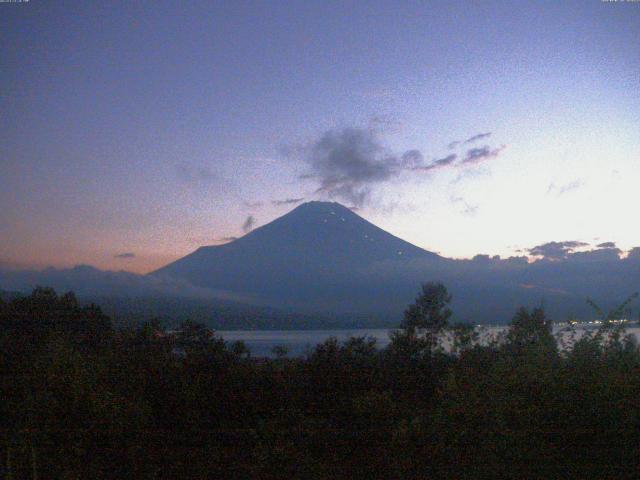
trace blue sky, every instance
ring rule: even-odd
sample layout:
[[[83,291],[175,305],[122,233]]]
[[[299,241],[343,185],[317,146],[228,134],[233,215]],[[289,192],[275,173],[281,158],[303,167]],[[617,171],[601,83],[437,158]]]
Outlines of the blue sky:
[[[0,4],[0,244],[0,263],[19,266],[67,266],[79,263],[142,272],[156,268],[203,245],[223,242],[226,237],[241,235],[248,215],[260,226],[295,206],[272,203],[288,199],[331,199],[352,206],[358,190],[358,214],[416,245],[450,256],[468,257],[478,253],[513,255],[526,248],[552,240],[615,241],[623,250],[640,245],[640,230],[634,217],[640,173],[640,3],[587,1],[515,2],[59,2],[31,2]],[[327,161],[332,154],[354,151],[346,143],[344,132],[359,132],[355,162]],[[470,150],[487,147],[481,161],[464,163]],[[419,151],[419,161],[402,165],[403,153]],[[449,149],[449,144],[488,133],[486,137]],[[426,168],[455,153],[456,159],[438,168]],[[317,150],[322,139],[333,138],[329,149]]]

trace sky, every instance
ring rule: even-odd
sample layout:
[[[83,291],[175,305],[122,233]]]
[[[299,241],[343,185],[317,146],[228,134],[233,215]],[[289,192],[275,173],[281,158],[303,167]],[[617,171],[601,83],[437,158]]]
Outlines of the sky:
[[[224,243],[274,219],[306,200],[333,200],[353,208],[363,217],[408,242],[449,257],[467,258],[479,253],[510,256],[547,242],[614,243],[624,251],[640,245],[637,217],[640,177],[640,2],[566,1],[400,2],[396,1],[214,2],[49,2],[0,3],[0,266],[20,268],[65,267],[82,264],[143,274],[204,246]]]

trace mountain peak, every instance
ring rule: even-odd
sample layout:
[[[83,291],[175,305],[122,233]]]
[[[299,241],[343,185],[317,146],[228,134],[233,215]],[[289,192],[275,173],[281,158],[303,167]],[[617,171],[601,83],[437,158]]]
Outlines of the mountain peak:
[[[354,213],[351,209],[341,204],[336,202],[318,201],[310,201],[301,204],[289,212],[290,213],[297,211],[309,212],[318,213],[330,213],[331,211],[335,212],[346,213]]]
[[[341,208],[348,209],[347,207],[337,202],[322,201],[316,200],[306,202],[302,203],[296,208],[324,208],[337,207]]]

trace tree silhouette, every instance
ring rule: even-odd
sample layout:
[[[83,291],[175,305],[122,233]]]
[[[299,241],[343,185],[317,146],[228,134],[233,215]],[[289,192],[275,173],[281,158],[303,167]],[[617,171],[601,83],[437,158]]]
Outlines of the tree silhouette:
[[[542,307],[536,307],[530,312],[524,307],[520,307],[517,311],[512,321],[507,337],[508,346],[513,350],[517,352],[521,352],[532,347],[539,347],[549,352],[557,352],[557,343],[552,334],[553,323],[547,319],[546,315]]]
[[[392,339],[398,346],[402,345],[404,349],[416,353],[424,348],[431,354],[438,341],[438,337],[448,325],[448,319],[452,316],[452,311],[448,306],[452,297],[442,283],[429,282],[422,284],[420,293],[416,298],[415,302],[405,310],[401,328],[403,332],[397,333]]]
[[[414,304],[410,305],[404,313],[404,320],[401,327],[408,330],[413,329],[424,330],[434,335],[441,333],[443,329],[447,327],[449,318],[451,317],[452,313],[448,306],[452,298],[443,284],[439,283],[428,282],[422,285],[421,292],[416,299]]]

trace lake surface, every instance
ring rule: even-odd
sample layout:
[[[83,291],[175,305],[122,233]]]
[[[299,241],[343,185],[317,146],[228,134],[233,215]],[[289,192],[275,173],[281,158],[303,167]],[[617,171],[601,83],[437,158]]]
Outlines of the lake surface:
[[[293,357],[302,355],[311,350],[318,344],[323,342],[331,337],[335,337],[342,342],[351,337],[371,337],[376,339],[378,348],[385,348],[390,342],[389,334],[394,329],[347,329],[343,330],[280,330],[266,331],[262,330],[250,331],[216,331],[216,334],[221,335],[227,342],[243,341],[251,351],[252,356],[261,357],[273,357],[273,347],[282,346],[288,350],[288,355]],[[497,327],[479,327],[482,338],[489,338],[497,336],[507,328],[503,326]],[[594,329],[598,326],[580,326],[575,329],[577,338]],[[627,327],[627,333],[632,334],[640,341],[640,326]],[[553,333],[558,333],[567,327],[563,326],[556,326]],[[446,349],[446,340],[444,344]]]
[[[244,341],[253,356],[264,357],[262,356],[273,357],[272,350],[275,346],[282,346],[288,349],[288,356],[297,356],[302,355],[330,337],[336,337],[340,342],[352,337],[360,337],[364,336],[376,338],[379,349],[389,345],[389,333],[392,329],[348,329],[346,330],[282,330],[264,331],[260,330],[254,331],[216,331],[216,335],[221,335],[227,342]]]

